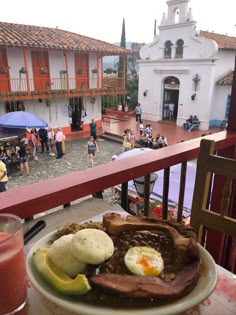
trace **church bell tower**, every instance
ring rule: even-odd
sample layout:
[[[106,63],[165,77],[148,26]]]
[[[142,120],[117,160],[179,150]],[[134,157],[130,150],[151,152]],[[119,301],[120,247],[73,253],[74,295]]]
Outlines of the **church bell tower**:
[[[179,23],[185,23],[192,20],[191,12],[191,8],[189,11],[188,6],[188,4],[190,0],[169,0],[167,1],[168,9],[166,25],[171,25]]]

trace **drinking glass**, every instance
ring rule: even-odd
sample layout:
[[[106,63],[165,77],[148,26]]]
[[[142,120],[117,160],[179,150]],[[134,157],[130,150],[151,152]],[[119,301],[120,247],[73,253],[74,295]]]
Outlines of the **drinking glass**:
[[[25,268],[24,247],[22,227],[22,223],[20,218],[14,215],[10,214],[0,214],[0,315],[11,315],[15,314],[19,311],[25,306],[26,302],[26,273]]]

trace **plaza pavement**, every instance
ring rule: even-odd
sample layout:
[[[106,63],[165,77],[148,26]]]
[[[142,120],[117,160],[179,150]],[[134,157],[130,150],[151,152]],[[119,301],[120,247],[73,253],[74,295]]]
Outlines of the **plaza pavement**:
[[[30,171],[30,175],[26,177],[26,173],[24,169],[24,175],[20,177],[20,171],[15,165],[12,169],[12,176],[9,180],[8,185],[8,189],[12,189],[29,184],[40,181],[59,176],[63,175],[67,173],[86,169],[86,168],[90,167],[90,164],[87,152],[86,145],[89,138],[85,138],[71,141],[66,141],[65,147],[66,146],[65,154],[62,159],[57,159],[48,155],[47,153],[41,153],[41,148],[39,147],[37,154],[38,160],[30,160],[29,163]],[[96,152],[94,160],[94,165],[104,164],[110,162],[113,154],[119,155],[122,151],[122,144],[115,142],[104,140],[98,137],[97,141],[99,148],[99,152]]]

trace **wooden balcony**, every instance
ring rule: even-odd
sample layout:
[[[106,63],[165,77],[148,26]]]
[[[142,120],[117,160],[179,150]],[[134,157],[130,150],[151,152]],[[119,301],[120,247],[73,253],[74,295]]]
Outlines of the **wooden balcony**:
[[[168,191],[170,176],[170,167],[180,163],[182,164],[181,174],[179,184],[178,221],[182,220],[183,201],[185,190],[185,183],[187,162],[196,158],[198,154],[201,138],[198,138],[188,141],[176,144],[157,150],[122,160],[98,166],[81,171],[71,173],[63,176],[32,184],[28,187],[22,187],[8,191],[0,195],[0,213],[6,212],[16,214],[22,218],[26,218],[53,208],[62,205],[68,204],[72,201],[120,184],[122,184],[122,207],[127,210],[128,201],[127,194],[128,181],[141,176],[145,176],[146,186],[148,186],[149,174],[164,169],[163,200],[163,218],[167,218],[168,200]],[[231,132],[223,131],[218,133],[206,136],[204,137],[216,141],[216,150],[223,152],[232,152],[235,159],[236,145],[236,132]],[[145,202],[148,202],[149,197],[145,197]],[[217,196],[213,196],[217,201],[219,190]],[[147,193],[149,188],[146,188]]]
[[[89,78],[81,76],[78,78],[67,78],[66,76],[59,78],[30,78],[0,79],[0,99],[4,101],[15,100],[21,99],[26,100],[42,98],[43,99],[70,97],[90,96],[105,95],[114,95],[127,93],[126,92],[123,78],[114,77],[96,78]]]

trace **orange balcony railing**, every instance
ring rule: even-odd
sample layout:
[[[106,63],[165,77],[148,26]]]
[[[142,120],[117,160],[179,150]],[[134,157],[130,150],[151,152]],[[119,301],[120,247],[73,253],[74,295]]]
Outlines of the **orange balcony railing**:
[[[82,76],[77,77],[79,78],[68,78],[64,76],[60,78],[29,78],[27,81],[27,77],[22,78],[6,79],[0,79],[0,98],[4,100],[20,98],[25,99],[31,99],[37,97],[48,98],[53,97],[78,96],[82,96],[118,94],[124,94],[125,91],[124,80],[125,79],[116,77],[96,78],[93,77],[89,78]]]

